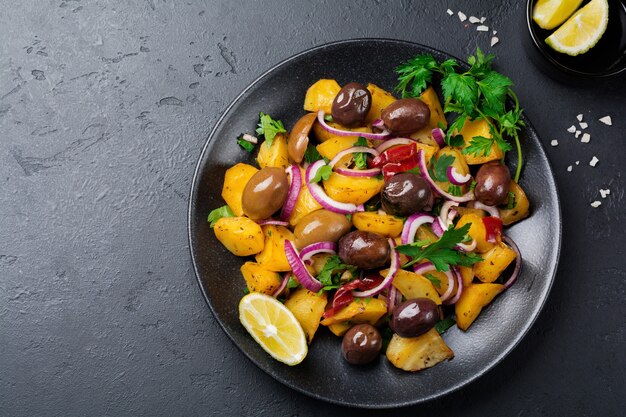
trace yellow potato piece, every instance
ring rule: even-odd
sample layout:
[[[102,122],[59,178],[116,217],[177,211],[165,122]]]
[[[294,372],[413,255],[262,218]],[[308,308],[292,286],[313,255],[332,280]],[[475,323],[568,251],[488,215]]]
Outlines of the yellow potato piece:
[[[431,367],[445,360],[453,359],[454,353],[445,343],[439,334],[435,329],[432,329],[418,337],[404,338],[394,334],[387,348],[386,355],[389,361],[395,366],[406,371],[417,371]]]
[[[240,270],[250,292],[258,292],[271,295],[277,290],[281,283],[282,279],[280,274],[265,269],[255,262],[248,261],[241,266]]]
[[[403,270],[399,270],[391,284],[407,299],[420,298],[428,298],[440,306],[442,302],[436,289],[430,280],[419,274]],[[380,272],[382,276],[386,276],[388,269],[387,269]]]
[[[504,225],[509,225],[518,221],[528,216],[529,214],[529,201],[521,186],[511,179],[510,190],[515,196],[515,206],[510,209],[500,209],[501,218]]]
[[[326,293],[319,295],[316,293],[311,292],[304,288],[299,288],[291,294],[285,303],[285,305],[294,315],[302,327],[307,337],[310,344],[318,328],[327,303],[327,298]]]
[[[481,253],[487,252],[493,248],[495,244],[487,241],[486,234],[486,229],[481,217],[473,213],[469,213],[461,216],[456,225],[456,230],[469,223],[471,224],[468,234],[471,238],[475,240],[477,244],[476,248],[476,252]]]
[[[304,110],[317,113],[320,109],[327,113],[331,113],[332,104],[336,96],[341,89],[338,83],[332,79],[320,79],[308,88],[304,102]]]
[[[258,169],[250,165],[242,163],[238,163],[226,171],[221,196],[236,216],[243,216],[242,199],[243,191],[247,183],[250,179],[258,170]]]
[[[366,299],[357,298],[348,305],[342,309],[333,316],[322,320],[321,324],[327,326],[338,323],[347,322],[354,324],[368,323],[374,325],[383,315],[387,313],[387,306],[385,301],[376,298]]]
[[[516,253],[504,243],[500,242],[489,251],[481,255],[484,259],[474,265],[474,273],[479,280],[490,283],[496,280],[502,273],[516,258]]]
[[[213,229],[217,239],[233,254],[239,256],[247,256],[256,254],[264,250],[265,243],[261,227],[254,221],[246,217],[223,217],[216,222]]]
[[[492,137],[490,131],[488,122],[484,119],[472,120],[474,121],[467,120],[459,133],[462,135],[465,143],[463,149],[467,148],[470,144],[472,138],[479,136],[490,138]],[[489,161],[495,160],[499,160],[503,158],[503,153],[494,140],[494,143],[488,155],[484,156],[481,152],[478,157],[473,154],[463,154],[468,165],[484,164]]]
[[[391,215],[383,214],[379,214],[376,212],[359,212],[352,215],[352,221],[354,226],[359,230],[373,232],[386,237],[394,238],[401,235],[403,227],[403,222],[402,220]]]
[[[466,331],[479,315],[483,308],[489,304],[499,293],[503,291],[504,286],[500,284],[486,283],[480,283],[478,284],[473,284],[463,290],[459,299],[455,304],[456,321],[459,328]]]
[[[366,117],[366,123],[369,124],[375,120],[381,118],[381,114],[382,110],[397,100],[391,93],[371,83],[367,85],[367,88],[370,92],[372,96],[372,101],[370,109]]]
[[[310,213],[323,208],[312,196],[305,182],[305,170],[300,167],[301,175],[301,190],[295,204],[294,209],[289,219],[289,224],[294,227],[301,219]]]
[[[270,271],[281,272],[290,271],[291,268],[287,260],[284,248],[284,241],[287,240],[293,241],[295,238],[292,232],[288,228],[281,226],[267,225],[262,227],[265,238],[265,244],[263,250],[256,255],[255,259],[260,266]]]
[[[379,193],[384,185],[384,180],[373,177],[352,177],[343,175],[333,172],[330,176],[328,180],[323,181],[324,188],[328,196],[334,200],[344,203],[350,203],[358,205],[363,204],[375,195]]]
[[[257,158],[260,168],[271,167],[276,167],[285,168],[290,165],[286,137],[284,134],[280,133],[275,136],[269,148],[265,140],[259,147],[259,152]]]

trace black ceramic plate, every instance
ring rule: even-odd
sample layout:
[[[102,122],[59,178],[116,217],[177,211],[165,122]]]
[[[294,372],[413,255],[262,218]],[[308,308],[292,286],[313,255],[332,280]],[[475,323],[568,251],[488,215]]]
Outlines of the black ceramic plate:
[[[262,75],[237,97],[219,120],[211,133],[198,163],[192,187],[189,211],[189,234],[192,257],[199,284],[214,315],[236,346],[260,368],[282,383],[316,398],[345,405],[373,408],[395,407],[423,402],[456,390],[483,374],[504,358],[526,334],[545,302],[555,275],[561,240],[559,201],[552,171],[538,138],[529,121],[521,136],[526,164],[521,182],[532,204],[532,216],[506,231],[518,244],[524,256],[522,273],[515,285],[497,298],[480,316],[466,334],[454,326],[443,337],[455,354],[455,359],[417,373],[409,373],[396,369],[383,356],[371,366],[352,367],[341,358],[340,340],[323,327],[319,330],[304,362],[292,368],[274,360],[262,350],[241,325],[238,318],[238,303],[243,294],[244,282],[239,270],[243,260],[230,254],[216,239],[206,220],[211,210],[224,204],[220,196],[225,170],[238,162],[254,163],[253,157],[236,145],[235,138],[243,132],[253,132],[260,111],[269,113],[290,128],[303,113],[302,104],[307,88],[320,78],[335,78],[341,85],[351,81],[370,82],[391,90],[396,82],[393,70],[398,64],[419,53],[431,53],[439,60],[450,58],[448,54],[416,44],[391,40],[355,40],[330,44],[303,52],[283,62]]]

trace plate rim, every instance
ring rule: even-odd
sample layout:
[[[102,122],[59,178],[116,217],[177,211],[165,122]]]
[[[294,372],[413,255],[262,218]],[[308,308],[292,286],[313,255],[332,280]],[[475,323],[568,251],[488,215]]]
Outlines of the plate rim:
[[[212,127],[199,154],[190,188],[187,218],[187,233],[190,253],[195,277],[204,299],[218,324],[234,344],[255,366],[280,383],[305,395],[329,403],[344,406],[367,409],[388,409],[405,407],[425,403],[450,394],[472,383],[492,370],[514,350],[526,336],[543,310],[553,287],[559,265],[562,243],[562,211],[558,187],[551,162],[536,130],[526,114],[522,114],[522,119],[526,125],[525,129],[535,133],[538,139],[537,143],[544,156],[550,171],[548,178],[556,191],[554,196],[555,210],[557,214],[557,232],[555,236],[558,242],[548,285],[536,313],[527,324],[522,332],[518,334],[512,343],[498,355],[484,368],[462,381],[434,394],[411,401],[380,404],[360,404],[348,401],[342,401],[320,395],[314,392],[308,391],[273,373],[266,369],[242,348],[235,340],[218,316],[203,286],[193,248],[194,244],[192,233],[193,208],[195,201],[194,195],[199,182],[200,171],[208,148],[214,138],[216,132],[233,107],[254,87],[279,68],[305,55],[331,47],[351,44],[371,42],[388,42],[405,45],[448,56],[468,66],[467,62],[447,52],[416,42],[390,38],[351,38],[326,43],[309,48],[283,59],[259,75],[234,97],[230,103],[223,111]]]

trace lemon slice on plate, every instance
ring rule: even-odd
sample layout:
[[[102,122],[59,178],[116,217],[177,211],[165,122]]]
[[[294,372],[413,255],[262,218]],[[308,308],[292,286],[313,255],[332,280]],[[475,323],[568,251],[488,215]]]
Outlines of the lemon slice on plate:
[[[546,39],[546,44],[559,52],[574,56],[584,53],[596,45],[606,30],[608,23],[609,8],[607,0],[592,0],[565,22],[562,26]]]
[[[273,297],[260,293],[250,293],[242,298],[239,304],[239,314],[241,323],[260,346],[275,359],[291,366],[298,364],[306,357],[308,350],[304,332],[299,323],[291,311]]]
[[[550,30],[555,28],[561,24],[579,7],[583,0],[538,0],[535,5],[533,11],[533,19],[538,26],[544,29]]]

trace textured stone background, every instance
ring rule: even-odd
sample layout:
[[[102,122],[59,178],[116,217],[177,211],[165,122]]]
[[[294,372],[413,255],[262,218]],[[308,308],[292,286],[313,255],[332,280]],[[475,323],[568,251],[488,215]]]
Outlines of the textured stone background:
[[[274,2],[217,0],[212,2],[138,1],[0,1],[0,416],[63,415],[243,415],[276,416],[423,414],[478,416],[592,415],[615,416],[623,414],[625,298],[626,269],[623,228],[626,85],[624,78],[583,87],[558,83],[536,70],[521,48],[525,2],[510,0],[493,7],[496,2],[426,1]],[[318,402],[278,384],[243,357],[214,321],[201,295],[191,268],[186,229],[188,194],[195,162],[211,127],[230,101],[261,72],[294,53],[326,42],[355,37],[389,37],[419,42],[464,57],[478,45],[497,54],[497,67],[514,80],[521,102],[547,146],[561,192],[564,236],[560,268],[548,304],[528,336],[514,352],[490,373],[458,393],[409,410],[384,412],[353,410]],[[490,49],[490,34],[477,32],[444,12],[449,8],[488,18],[486,24],[497,30],[501,43]],[[581,144],[565,131],[582,112],[590,125],[591,143]],[[609,113],[615,124],[607,128],[596,120]],[[602,200],[597,189],[609,187],[612,195]],[[601,160],[597,167],[587,165],[593,154]],[[596,198],[603,202],[597,210],[588,205]],[[550,139],[559,139],[559,147],[549,147]],[[571,174],[565,169],[579,159]]]

